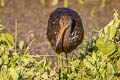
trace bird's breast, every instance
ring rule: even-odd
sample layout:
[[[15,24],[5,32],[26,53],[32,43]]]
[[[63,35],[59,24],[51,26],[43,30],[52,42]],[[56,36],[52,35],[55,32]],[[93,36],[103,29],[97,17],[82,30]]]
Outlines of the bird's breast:
[[[65,52],[71,52],[72,50],[76,48],[76,45],[79,45],[77,44],[78,37],[79,37],[78,34],[77,34],[78,32],[76,31],[71,32],[71,29],[69,28],[68,30],[66,30],[66,32],[65,32],[64,36],[63,36],[64,38],[63,38],[63,47]],[[71,32],[71,33],[70,32]]]

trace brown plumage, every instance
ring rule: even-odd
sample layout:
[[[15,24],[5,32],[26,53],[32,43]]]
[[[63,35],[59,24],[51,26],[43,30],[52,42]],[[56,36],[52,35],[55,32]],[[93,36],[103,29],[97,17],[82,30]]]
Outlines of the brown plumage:
[[[62,52],[68,53],[74,50],[82,41],[84,37],[84,31],[81,19],[78,13],[75,11],[71,9],[67,8],[58,8],[56,9],[50,14],[48,22],[47,33],[47,37],[49,41],[50,42],[52,47],[55,51],[55,52],[60,54]]]
[[[50,42],[52,47],[55,51],[57,54],[58,52],[58,69],[60,74],[61,70],[60,65],[60,56],[61,54],[59,53],[64,52],[66,53],[66,59],[67,65],[68,67],[67,54],[68,53],[74,50],[82,41],[84,37],[84,31],[81,19],[78,13],[75,11],[71,9],[67,8],[58,8],[56,9],[50,14],[48,22],[47,31],[47,37],[49,41]],[[61,80],[61,75],[59,74],[59,79],[60,80]]]
[[[60,74],[61,70],[60,65],[60,58],[61,54],[59,53],[64,52],[66,53],[66,59],[67,65],[68,67],[67,54],[68,53],[74,50],[82,41],[84,37],[84,31],[81,19],[78,13],[75,11],[71,9],[67,8],[58,8],[56,9],[50,14],[48,22],[47,33],[47,37],[49,41],[50,42],[52,47],[55,51],[57,54],[58,52],[58,69]],[[59,79],[60,80],[61,80],[61,75],[59,74]],[[68,72],[68,69],[67,70]]]
[[[57,54],[58,52],[58,66],[59,72],[61,72],[60,65],[60,56],[61,54],[59,53],[64,52],[66,53],[66,59],[67,65],[68,67],[67,54],[68,53],[74,50],[82,41],[84,37],[84,31],[81,19],[78,13],[75,11],[71,9],[67,8],[58,8],[56,9],[50,14],[48,22],[47,31],[47,37],[49,41],[50,42],[52,47],[55,51]],[[61,78],[59,73],[59,79]]]

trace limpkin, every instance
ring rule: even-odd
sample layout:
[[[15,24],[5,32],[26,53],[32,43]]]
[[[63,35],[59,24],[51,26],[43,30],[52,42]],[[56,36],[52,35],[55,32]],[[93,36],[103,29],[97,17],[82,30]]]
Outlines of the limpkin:
[[[56,9],[50,14],[48,22],[47,31],[47,37],[49,41],[50,42],[52,47],[56,53],[58,53],[59,56],[61,53],[61,52],[65,52],[66,54],[66,59],[67,57],[67,53],[69,53],[75,49],[76,49],[79,44],[81,43],[84,37],[84,31],[82,22],[80,17],[78,13],[75,11],[69,8],[58,8]]]

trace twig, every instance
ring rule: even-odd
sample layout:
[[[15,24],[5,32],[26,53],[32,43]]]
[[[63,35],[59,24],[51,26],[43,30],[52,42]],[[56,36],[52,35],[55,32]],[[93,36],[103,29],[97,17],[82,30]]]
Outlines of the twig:
[[[18,33],[17,28],[17,19],[15,19],[15,54],[17,50],[16,48],[17,46],[17,31]]]

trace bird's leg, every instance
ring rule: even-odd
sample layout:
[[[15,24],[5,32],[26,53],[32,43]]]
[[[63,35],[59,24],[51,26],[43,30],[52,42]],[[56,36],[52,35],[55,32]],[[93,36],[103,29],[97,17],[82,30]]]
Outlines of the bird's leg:
[[[58,66],[58,73],[59,71],[59,66],[60,68],[59,63],[59,57],[60,59],[59,53],[57,59],[58,57],[58,64],[57,62]]]
[[[61,54],[58,54],[58,72],[61,67],[60,64]]]
[[[61,67],[60,62],[61,58],[61,54],[59,52],[58,57],[58,68],[59,80],[61,80]]]
[[[69,72],[68,64],[68,60],[67,56],[68,57],[67,53],[65,53],[66,57],[66,61],[67,72]]]

